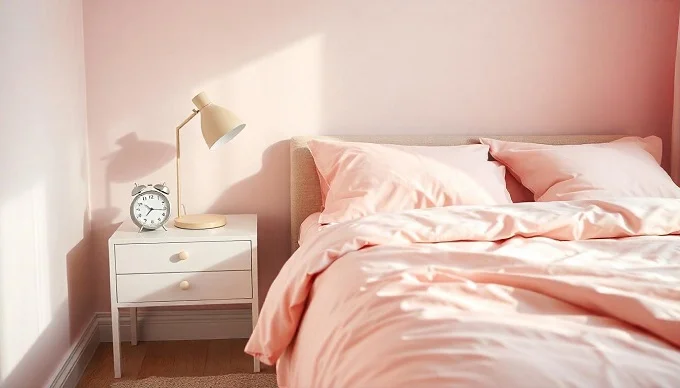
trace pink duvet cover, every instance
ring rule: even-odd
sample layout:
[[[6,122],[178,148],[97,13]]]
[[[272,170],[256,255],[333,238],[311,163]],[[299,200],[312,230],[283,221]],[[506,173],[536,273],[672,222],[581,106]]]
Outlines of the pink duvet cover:
[[[680,233],[680,199],[624,199],[607,201],[592,200],[484,206],[462,206],[377,215],[327,227],[314,235],[293,255],[272,284],[246,351],[268,364],[277,363],[278,380],[281,387],[449,387],[453,386],[516,387],[663,387],[680,387],[680,237],[669,235]]]

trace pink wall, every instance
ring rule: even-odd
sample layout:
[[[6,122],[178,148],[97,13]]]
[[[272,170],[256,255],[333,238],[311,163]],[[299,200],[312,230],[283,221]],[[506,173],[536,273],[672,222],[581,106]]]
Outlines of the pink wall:
[[[232,142],[209,154],[200,137],[198,121],[185,128],[185,199],[190,211],[248,212],[259,213],[261,296],[289,253],[288,137],[304,134],[384,134],[425,133],[436,134],[603,133],[656,134],[668,139],[671,118],[673,77],[679,1],[617,0],[583,1],[563,0],[467,1],[433,0],[425,2],[376,0],[316,1],[286,0],[122,1],[90,0],[85,3],[85,21],[88,109],[91,155],[93,226],[95,240],[99,310],[108,310],[108,286],[106,240],[118,222],[126,218],[133,182],[174,182],[173,129],[191,111],[193,94],[204,89],[215,101],[237,112],[249,127]]]
[[[95,288],[89,254],[88,165],[82,4],[80,0],[2,0],[0,4],[0,317],[0,387],[41,387],[50,382],[50,377],[67,355],[71,347],[93,315],[95,302],[92,292]]]

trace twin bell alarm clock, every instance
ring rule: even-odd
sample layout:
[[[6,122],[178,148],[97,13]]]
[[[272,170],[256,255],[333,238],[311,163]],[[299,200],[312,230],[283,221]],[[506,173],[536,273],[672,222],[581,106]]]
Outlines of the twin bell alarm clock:
[[[140,232],[147,230],[155,230],[161,227],[166,230],[165,225],[169,219],[171,213],[169,195],[169,188],[164,184],[135,185],[131,193],[133,199],[130,208],[130,215],[133,222],[136,226],[140,228]]]

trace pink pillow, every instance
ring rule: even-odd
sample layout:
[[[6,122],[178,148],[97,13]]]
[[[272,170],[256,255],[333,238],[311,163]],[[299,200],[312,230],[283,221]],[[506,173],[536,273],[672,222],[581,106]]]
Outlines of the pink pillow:
[[[488,145],[473,145],[446,147],[381,145],[377,144],[312,140],[308,144],[320,175],[329,185],[324,208],[319,219],[320,224],[342,222],[375,213],[390,212],[443,206],[483,204],[490,205],[511,203],[504,181],[505,170],[488,161]]]
[[[551,201],[624,197],[655,197],[680,198],[680,190],[660,166],[662,147],[659,137],[651,136],[645,138],[627,137],[609,143],[555,146],[539,144],[510,142],[485,138],[480,139],[481,143],[489,145],[491,154],[496,160],[506,165],[512,174],[525,186],[533,192],[536,201]]]
[[[506,188],[513,203],[530,202],[534,201],[533,193],[525,187],[511,174],[505,174],[505,166],[498,162],[494,162],[494,164],[502,168],[505,179]],[[320,185],[322,209],[325,203],[327,194],[330,188],[328,183],[318,170],[316,170]]]

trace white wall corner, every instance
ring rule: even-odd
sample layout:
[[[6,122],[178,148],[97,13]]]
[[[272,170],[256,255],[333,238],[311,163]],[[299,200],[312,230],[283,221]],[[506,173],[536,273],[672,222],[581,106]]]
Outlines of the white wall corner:
[[[100,342],[100,334],[98,317],[95,314],[86,328],[81,334],[77,341],[72,345],[61,365],[51,380],[50,388],[75,388],[93,356]]]

